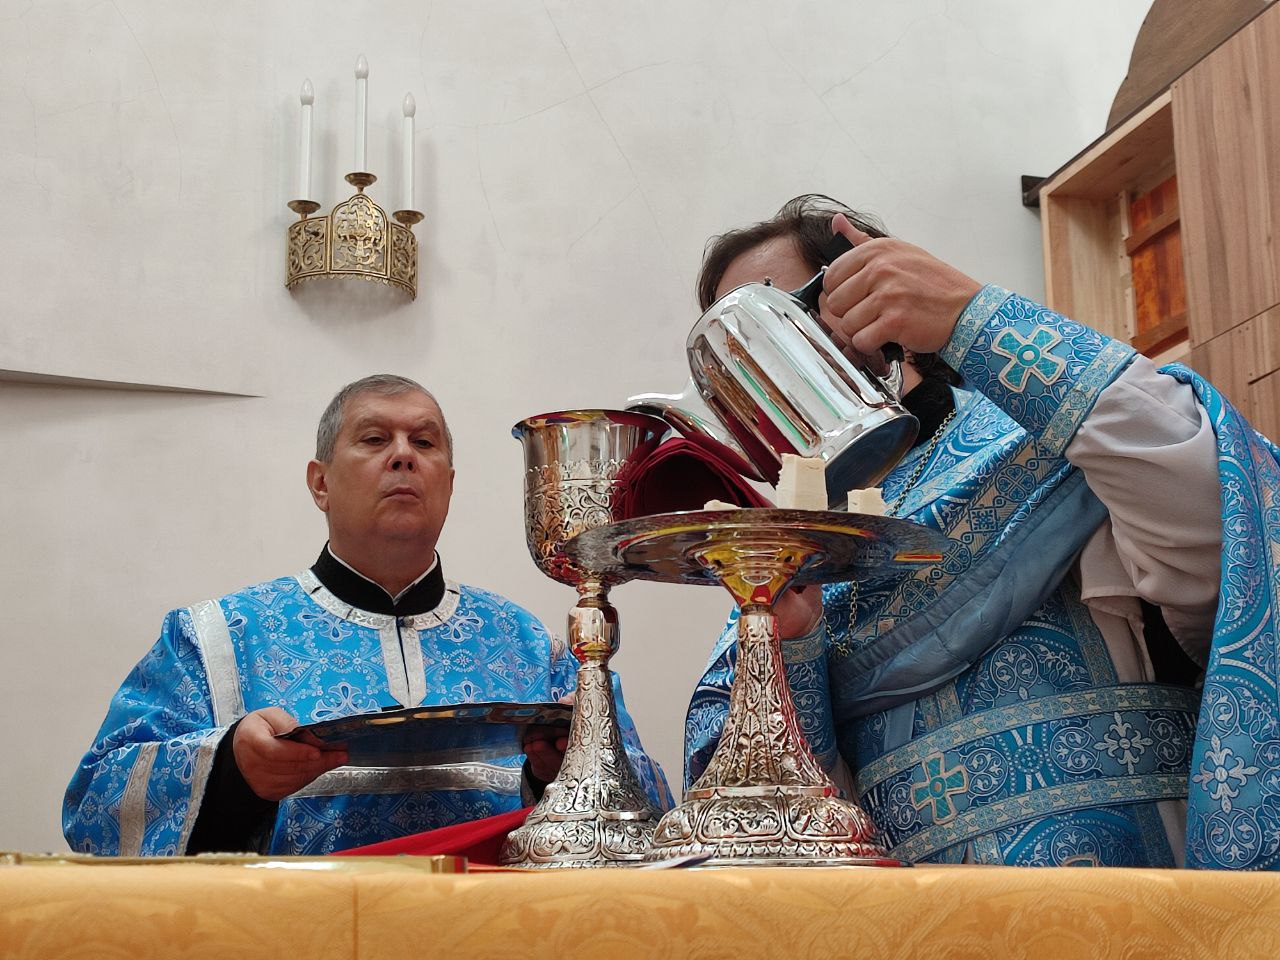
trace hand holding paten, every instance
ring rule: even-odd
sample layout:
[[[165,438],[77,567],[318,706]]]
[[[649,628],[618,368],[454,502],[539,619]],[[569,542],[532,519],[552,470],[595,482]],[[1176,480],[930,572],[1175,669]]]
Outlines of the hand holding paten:
[[[869,355],[887,343],[896,343],[913,352],[937,352],[949,341],[960,314],[982,285],[916,246],[891,238],[872,238],[855,228],[843,214],[837,214],[832,221],[833,230],[846,236],[856,247],[838,257],[826,271],[820,308],[833,318],[833,328],[838,335],[848,338],[855,349]]]
[[[797,588],[789,588],[780,595],[773,608],[778,620],[779,636],[784,640],[807,636],[816,628],[823,611],[821,586],[809,585]]]
[[[291,740],[277,739],[278,734],[287,733],[298,725],[297,720],[281,708],[271,707],[251,712],[241,719],[236,729],[232,747],[236,764],[249,787],[260,799],[278,801],[304,787],[322,774],[346,763],[348,758],[346,750],[321,750],[316,746]]]
[[[524,750],[533,776],[545,784],[554,780],[560,769],[568,741],[568,729],[563,727],[534,725],[529,727],[524,740]]]
[[[568,741],[568,731],[562,727],[539,725],[531,725],[526,732],[523,747],[533,776],[544,783],[549,783],[558,773],[562,764]],[[571,691],[558,699],[560,703],[572,706],[576,703],[576,691]]]

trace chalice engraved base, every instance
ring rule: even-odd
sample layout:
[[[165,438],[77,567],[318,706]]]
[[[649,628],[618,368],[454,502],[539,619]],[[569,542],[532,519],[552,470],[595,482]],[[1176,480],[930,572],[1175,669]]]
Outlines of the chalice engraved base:
[[[720,585],[729,590],[740,611],[736,668],[725,726],[710,764],[681,804],[661,818],[646,862],[659,862],[694,854],[710,855],[707,866],[776,865],[905,865],[889,856],[877,840],[874,824],[855,801],[844,799],[812,753],[802,733],[784,671],[774,602],[787,586],[884,577],[942,559],[943,538],[934,531],[909,521],[834,512],[769,509],[664,513],[584,531],[564,546],[568,558],[603,573],[678,583]]]
[[[564,556],[563,544],[584,530],[620,519],[626,512],[626,475],[655,448],[668,428],[661,419],[615,410],[572,410],[540,415],[517,423],[512,431],[525,448],[525,520],[527,545],[536,564],[548,577],[575,588],[579,599],[568,615],[568,644],[578,664],[575,708],[561,769],[523,825],[508,836],[499,857],[504,865],[539,869],[638,866],[649,848],[659,817],[633,769],[622,739],[608,664],[621,642],[617,611],[608,601],[609,588],[632,578],[628,571],[597,571]]]
[[[609,584],[618,582],[589,578],[579,585],[580,601],[569,613],[569,644],[579,661],[575,707],[568,734],[568,742],[559,772],[523,825],[509,835],[500,854],[502,864],[538,869],[640,866],[643,862],[659,820],[659,812],[650,802],[633,769],[622,739],[608,662],[618,646],[617,614],[607,598]]]

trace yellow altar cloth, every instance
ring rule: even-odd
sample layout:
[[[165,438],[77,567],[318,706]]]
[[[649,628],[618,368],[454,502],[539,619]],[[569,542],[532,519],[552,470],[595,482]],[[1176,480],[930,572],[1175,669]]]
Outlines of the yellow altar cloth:
[[[1280,877],[1274,874],[1071,868],[918,867],[909,869],[752,869],[466,874],[431,874],[389,867],[339,873],[178,864],[126,866],[0,866],[0,956],[7,958],[236,958],[403,960],[414,957],[531,960],[535,958],[733,958],[764,957],[951,958],[1110,958],[1166,960],[1280,956]]]

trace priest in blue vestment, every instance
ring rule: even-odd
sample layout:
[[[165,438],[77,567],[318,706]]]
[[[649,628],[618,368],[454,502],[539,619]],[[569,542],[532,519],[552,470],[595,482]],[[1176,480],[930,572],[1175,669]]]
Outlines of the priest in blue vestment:
[[[319,422],[316,457],[308,466],[309,491],[327,519],[330,540],[309,570],[169,612],[157,641],[115,694],[100,732],[71,779],[64,803],[64,833],[73,850],[104,855],[170,855],[233,850],[305,855],[322,854],[515,810],[532,802],[558,770],[564,739],[535,738],[525,741],[526,754],[496,761],[396,767],[346,767],[346,754],[275,737],[299,724],[396,707],[488,701],[545,702],[561,698],[575,687],[575,662],[532,614],[494,592],[446,580],[436,548],[453,489],[452,440],[441,409],[428,391],[407,378],[376,374],[337,393]],[[652,801],[663,810],[671,803],[662,771],[643,751],[614,676],[619,718],[629,756]]]
[[[709,245],[698,287],[703,308],[736,285],[769,277],[785,289],[798,287],[826,263],[822,316],[849,350],[872,357],[889,341],[908,349],[904,404],[922,423],[917,444],[883,482],[888,512],[943,530],[950,542],[943,563],[892,582],[841,583],[790,594],[779,604],[784,660],[801,721],[816,756],[872,816],[892,854],[909,860],[1041,865],[1188,866],[1267,869],[1280,867],[1280,468],[1277,450],[1195,373],[1177,364],[1159,368],[1129,347],[1010,291],[980,284],[914,246],[892,239],[826,197],[792,200],[774,219],[718,237]],[[719,741],[735,664],[731,621],[690,704],[686,725],[686,782],[696,781]],[[823,254],[834,228],[856,245],[835,260]]]

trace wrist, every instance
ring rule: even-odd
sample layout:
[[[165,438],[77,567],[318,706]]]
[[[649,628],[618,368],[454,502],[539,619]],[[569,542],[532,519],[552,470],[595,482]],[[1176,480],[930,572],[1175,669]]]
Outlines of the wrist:
[[[825,611],[820,605],[806,626],[797,633],[790,637],[784,638],[790,640],[800,640],[809,639],[816,635],[824,625]]]
[[[803,634],[792,637],[783,637],[780,642],[784,663],[789,664],[801,663],[824,658],[826,653],[827,624],[825,614],[825,610],[821,610],[811,628]]]

